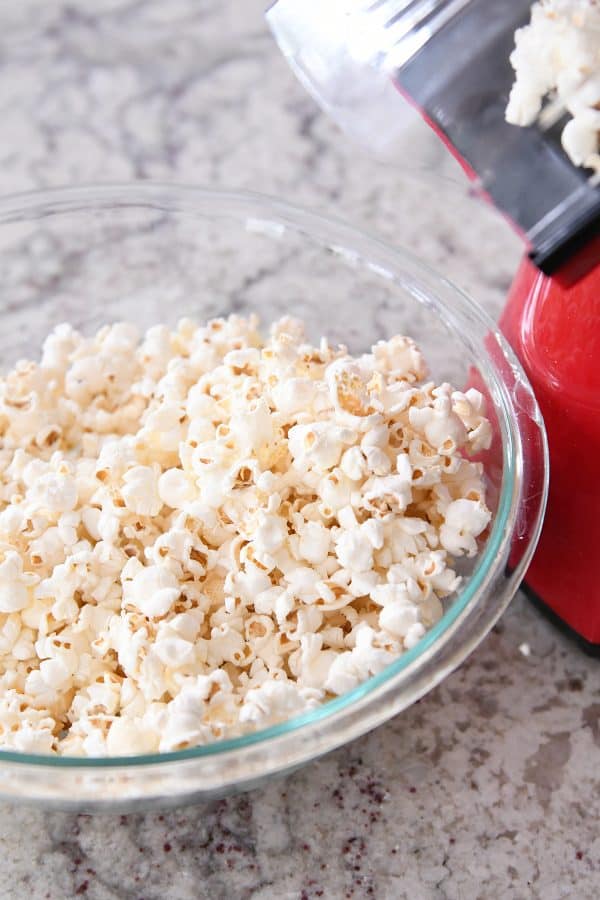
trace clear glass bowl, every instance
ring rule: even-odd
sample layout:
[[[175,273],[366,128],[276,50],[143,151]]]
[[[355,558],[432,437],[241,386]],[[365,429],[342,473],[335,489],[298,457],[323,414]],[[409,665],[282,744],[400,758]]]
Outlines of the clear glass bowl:
[[[0,794],[6,798],[80,810],[132,809],[181,804],[257,785],[269,776],[293,769],[379,725],[431,690],[473,650],[494,624],[515,593],[537,541],[547,492],[547,453],[544,430],[535,398],[518,362],[491,319],[466,296],[408,252],[386,244],[347,225],[263,196],[148,184],[81,188],[33,193],[5,199],[0,204],[0,368],[4,371],[21,356],[37,358],[46,333],[65,319],[87,333],[110,321],[128,319],[143,327],[188,316],[201,320],[224,313],[258,311],[265,322],[288,312],[304,318],[314,339],[323,333],[356,351],[400,331],[412,335],[421,345],[435,378],[461,385],[476,378],[488,395],[496,440],[486,467],[495,514],[489,536],[457,595],[448,603],[444,616],[422,641],[379,675],[309,714],[242,738],[164,755],[93,759],[36,756],[0,751]]]

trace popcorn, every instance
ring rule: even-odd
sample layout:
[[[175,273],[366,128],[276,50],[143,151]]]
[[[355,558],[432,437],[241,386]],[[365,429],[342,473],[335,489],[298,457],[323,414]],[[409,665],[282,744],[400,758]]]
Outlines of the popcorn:
[[[405,600],[395,600],[385,605],[379,615],[379,625],[385,631],[396,637],[405,637],[408,633],[411,627],[418,623],[419,614],[418,607],[414,604],[408,601],[408,596]]]
[[[381,477],[373,477],[367,480],[364,485],[363,504],[368,510],[385,512],[395,510],[403,512],[410,503],[412,498],[412,471],[409,463],[402,454],[397,461],[400,470],[398,474]]]
[[[39,580],[34,573],[23,573],[23,559],[14,551],[9,551],[0,565],[0,612],[5,613],[17,612],[25,608],[30,603],[30,595],[29,588]]]
[[[467,432],[463,423],[452,408],[450,397],[442,395],[437,396],[431,406],[418,407],[414,406],[409,409],[409,422],[414,429],[424,435],[429,445],[433,447],[439,454],[452,455],[463,446],[467,438]]]
[[[180,594],[181,589],[177,577],[164,567],[156,565],[144,567],[138,563],[138,570],[133,578],[125,580],[123,586],[123,601],[125,605],[129,604],[135,607],[145,616],[149,618],[165,616]],[[136,559],[129,562],[137,562]]]
[[[340,464],[340,468],[345,475],[353,481],[360,481],[367,470],[366,459],[359,446],[353,446],[344,452]]]
[[[276,515],[270,515],[260,512],[258,520],[258,525],[254,533],[254,539],[256,546],[267,553],[273,553],[284,545],[288,535],[286,524],[281,518]]]
[[[404,646],[406,650],[409,650],[416,646],[423,636],[427,633],[425,628],[419,621],[408,628],[403,640]]]
[[[477,544],[475,538],[480,535],[490,521],[491,515],[488,509],[479,501],[461,498],[452,502],[446,509],[445,521],[440,530],[440,540],[443,547],[453,555],[458,556],[465,554],[472,557],[477,551]]]
[[[322,506],[334,512],[338,512],[350,503],[352,494],[352,485],[349,479],[342,473],[340,469],[333,469],[319,482],[318,489]]]
[[[384,374],[388,375],[391,382],[400,381],[411,383],[423,380],[426,376],[427,372],[424,358],[413,340],[404,336],[394,336],[388,341],[380,341],[373,347],[372,352],[377,370]]]
[[[307,342],[301,322],[286,318],[273,325],[266,341],[257,332],[258,319],[233,316],[199,327],[185,319],[174,330],[156,325],[140,339],[134,327],[117,323],[86,339],[69,326],[60,326],[46,339],[40,364],[21,362],[0,383],[0,419],[4,429],[0,457],[0,648],[3,692],[0,696],[0,746],[31,752],[100,756],[171,751],[245,733],[303,713],[370,678],[419,641],[443,614],[442,601],[460,586],[451,557],[474,555],[489,521],[482,467],[467,456],[489,446],[491,431],[481,394],[426,382],[425,362],[413,341],[398,335],[356,358],[322,340],[317,348]]]
[[[162,503],[158,488],[158,480],[161,470],[156,463],[154,466],[136,466],[126,471],[123,477],[124,484],[121,490],[121,495],[128,510],[139,515],[152,517],[157,516],[161,509]]]
[[[36,504],[38,509],[47,511],[51,514],[55,514],[73,510],[77,504],[77,489],[75,481],[70,475],[61,475],[49,473],[35,480],[27,494],[26,499]]]
[[[314,468],[318,471],[325,471],[337,465],[345,444],[352,444],[352,434],[349,430],[335,425],[328,421],[324,421],[305,425],[296,425],[291,428],[288,435],[288,448],[294,462],[301,467]]]
[[[351,531],[343,531],[336,541],[336,554],[341,566],[346,569],[352,572],[364,572],[370,570],[373,564],[373,548],[368,536],[359,529],[355,529]]]
[[[376,636],[375,631],[364,622],[356,628],[356,640],[355,647],[351,650],[338,654],[332,663],[324,687],[335,696],[351,690],[367,678],[380,672],[395,658],[391,652],[376,647],[374,643]]]
[[[174,509],[180,509],[184,508],[185,504],[194,499],[196,492],[193,483],[182,469],[176,468],[170,468],[161,473],[157,485],[158,493],[161,503],[169,506]]]
[[[598,35],[600,31],[600,7],[595,0],[541,0],[532,5],[530,23],[515,33],[515,48],[510,59],[516,75],[506,110],[506,118],[509,123],[521,126],[531,125],[540,113],[544,98],[558,101],[572,117],[563,129],[561,139],[564,150],[576,166],[582,166],[600,173],[600,56],[598,52]]]
[[[256,727],[266,727],[279,721],[292,717],[308,710],[316,705],[314,696],[311,692],[303,691],[294,684],[290,682],[269,681],[260,687],[249,690],[239,714],[241,723],[251,723]]]
[[[301,524],[299,531],[298,552],[300,557],[310,564],[317,565],[324,562],[328,555],[331,542],[331,535],[329,529],[320,523],[315,521],[306,521]]]
[[[318,386],[312,379],[292,377],[281,381],[274,386],[271,393],[274,402],[278,411],[284,415],[291,417],[300,413],[304,413],[313,407],[318,391]]]

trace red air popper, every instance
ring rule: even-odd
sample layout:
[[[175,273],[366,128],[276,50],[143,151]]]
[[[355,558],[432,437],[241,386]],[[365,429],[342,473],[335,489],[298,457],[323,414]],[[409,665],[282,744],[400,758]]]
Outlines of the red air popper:
[[[527,251],[512,286],[499,324],[518,355],[533,386],[545,420],[549,440],[551,470],[549,500],[542,536],[526,577],[526,588],[537,604],[557,622],[576,635],[588,651],[600,654],[600,586],[595,557],[600,554],[600,188],[588,171],[574,166],[560,148],[561,120],[550,129],[507,125],[504,114],[513,77],[509,61],[516,29],[529,21],[531,0],[277,0],[266,15],[282,49],[302,82],[345,129],[372,146],[394,143],[394,132],[404,126],[407,100],[446,143],[480,193],[509,219],[522,236]]]

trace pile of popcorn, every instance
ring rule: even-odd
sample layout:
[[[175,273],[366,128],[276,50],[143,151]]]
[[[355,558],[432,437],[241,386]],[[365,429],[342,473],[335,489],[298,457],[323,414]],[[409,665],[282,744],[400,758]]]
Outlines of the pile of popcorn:
[[[183,319],[173,331],[160,324],[141,337],[131,324],[115,323],[87,339],[65,323],[45,340],[41,363],[21,361],[0,383],[0,747],[32,752],[95,756],[170,751],[233,736],[294,716],[355,687],[415,645],[442,614],[441,600],[459,586],[452,559],[477,554],[477,539],[490,523],[481,464],[467,457],[490,445],[491,431],[480,392],[429,383],[422,355],[410,339],[400,336],[376,344],[370,353],[354,358],[341,346],[307,344],[301,321],[284,317],[262,338],[256,317],[230,316],[201,326]]]
[[[577,166],[585,166],[600,173],[600,0],[541,0],[532,5],[530,24],[516,32],[515,39],[516,46],[511,56],[511,62],[517,76],[511,92],[505,118],[511,123],[522,126],[532,125],[540,112],[544,98],[550,96],[561,104],[572,117],[563,129],[562,143],[566,153]]]

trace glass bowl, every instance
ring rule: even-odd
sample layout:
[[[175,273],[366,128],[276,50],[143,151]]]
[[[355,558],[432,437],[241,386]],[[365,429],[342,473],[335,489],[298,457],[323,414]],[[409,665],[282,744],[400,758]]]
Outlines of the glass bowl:
[[[356,351],[399,332],[411,335],[421,345],[435,380],[451,380],[457,387],[475,379],[487,395],[496,435],[486,467],[494,516],[488,538],[442,618],[417,646],[358,688],[303,716],[243,737],[164,755],[89,759],[0,752],[0,794],[9,799],[80,810],[134,809],[181,804],[255,786],[267,777],[290,770],[370,730],[422,697],[463,661],[495,623],[517,589],[537,540],[547,492],[547,453],[544,430],[536,401],[519,363],[491,320],[476,304],[407,251],[386,244],[343,223],[261,196],[146,183],[138,185],[73,188],[8,197],[0,203],[1,371],[23,357],[38,358],[43,337],[59,322],[68,321],[87,334],[107,322],[125,319],[144,327],[190,315],[199,321],[221,314],[259,311],[264,323],[289,312],[305,319],[312,339],[324,334]]]

